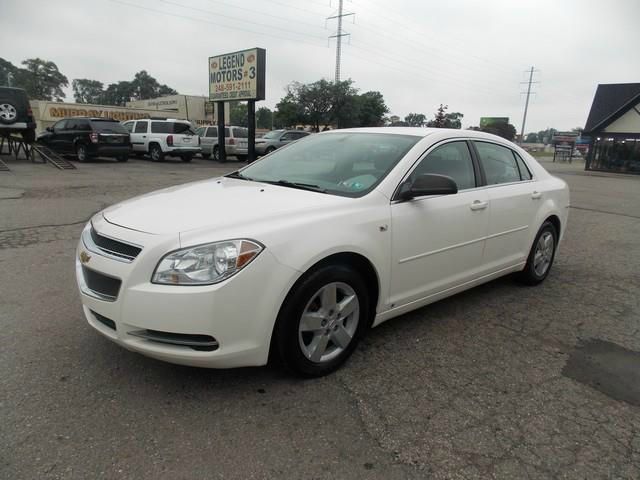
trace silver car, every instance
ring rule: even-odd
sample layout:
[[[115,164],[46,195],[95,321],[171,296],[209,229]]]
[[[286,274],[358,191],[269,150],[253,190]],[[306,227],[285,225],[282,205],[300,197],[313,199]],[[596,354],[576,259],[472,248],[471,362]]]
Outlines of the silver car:
[[[270,153],[278,148],[298,139],[308,136],[308,132],[297,130],[273,130],[264,135],[262,138],[256,139],[255,144],[256,154],[263,155]]]
[[[238,160],[243,161],[247,159],[248,139],[248,129],[244,127],[234,126],[225,127],[225,147],[226,155],[231,156],[235,156]],[[196,134],[200,136],[201,142],[202,156],[205,160],[213,157],[214,160],[220,161],[217,126],[203,126],[196,129]]]

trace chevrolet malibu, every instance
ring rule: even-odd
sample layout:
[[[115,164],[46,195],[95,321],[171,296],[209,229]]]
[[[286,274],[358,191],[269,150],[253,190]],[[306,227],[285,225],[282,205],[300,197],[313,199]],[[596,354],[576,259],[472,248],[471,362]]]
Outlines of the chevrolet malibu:
[[[512,272],[524,283],[535,286],[547,277],[567,224],[569,193],[565,182],[548,174],[527,152],[500,137],[473,131],[412,128],[368,128],[334,131],[308,136],[232,174],[157,191],[117,204],[95,215],[84,229],[77,251],[76,271],[85,317],[95,330],[125,348],[161,360],[188,365],[219,368],[265,365],[271,357],[280,358],[292,371],[305,376],[321,376],[338,368],[352,353],[368,329],[394,317]]]

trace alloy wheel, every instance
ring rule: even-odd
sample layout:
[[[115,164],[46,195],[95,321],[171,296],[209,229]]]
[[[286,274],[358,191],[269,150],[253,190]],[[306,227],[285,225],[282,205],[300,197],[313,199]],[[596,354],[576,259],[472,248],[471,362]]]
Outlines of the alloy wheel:
[[[545,231],[540,237],[536,245],[536,249],[534,255],[533,264],[535,273],[540,277],[544,276],[549,268],[553,258],[554,250],[554,235],[549,231]]]
[[[354,289],[344,282],[332,282],[319,289],[311,298],[304,309],[299,322],[298,333],[299,346],[306,358],[315,363],[323,363],[328,362],[340,355],[351,343],[356,332],[360,318],[360,306],[358,297]]]
[[[13,105],[6,103],[2,103],[4,104],[0,104],[0,118],[4,121],[8,122],[13,121],[17,117],[17,113],[16,109]]]

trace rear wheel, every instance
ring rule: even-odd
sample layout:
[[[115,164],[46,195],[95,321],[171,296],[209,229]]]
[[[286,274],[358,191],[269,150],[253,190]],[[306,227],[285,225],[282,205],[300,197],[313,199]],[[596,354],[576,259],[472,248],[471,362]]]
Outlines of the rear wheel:
[[[203,159],[207,160],[210,159],[211,155],[212,154],[208,154],[202,153],[201,155]]]
[[[76,156],[78,161],[80,162],[84,162],[88,159],[87,155],[86,146],[83,144],[77,144],[76,147]]]
[[[12,104],[7,102],[0,102],[0,123],[5,124],[14,124],[17,120],[17,111],[16,107]]]
[[[524,269],[519,275],[518,279],[523,283],[529,285],[536,285],[545,280],[549,273],[554,260],[558,236],[555,226],[550,222],[546,221],[541,227],[535,239],[529,255]]]
[[[164,160],[164,154],[162,151],[161,147],[157,144],[152,144],[149,148],[149,155],[152,161],[156,162],[160,162]]]
[[[325,375],[335,370],[343,364],[355,349],[360,339],[369,326],[369,298],[366,285],[359,273],[349,267],[341,265],[327,265],[306,275],[294,288],[285,301],[279,315],[274,333],[274,337],[279,355],[287,367],[302,376],[315,377]]]

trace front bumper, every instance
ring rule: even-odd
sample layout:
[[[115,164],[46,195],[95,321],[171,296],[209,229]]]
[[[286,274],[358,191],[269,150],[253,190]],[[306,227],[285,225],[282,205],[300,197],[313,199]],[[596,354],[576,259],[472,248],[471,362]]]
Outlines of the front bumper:
[[[85,317],[89,324],[101,334],[123,347],[156,359],[184,365],[214,368],[225,368],[263,365],[267,363],[272,331],[282,301],[297,276],[297,272],[277,262],[267,248],[247,267],[232,277],[218,284],[206,286],[173,286],[152,284],[150,280],[157,263],[165,253],[180,247],[177,237],[160,239],[158,235],[145,234],[110,224],[99,213],[93,220],[94,228],[102,235],[143,246],[142,250],[134,260],[129,263],[106,257],[88,249],[82,239],[78,245],[76,259],[76,275]],[[109,300],[96,295],[88,287],[82,267],[122,280],[116,299]],[[139,336],[141,331],[156,334],[215,339],[217,346],[211,352],[185,345],[170,344]]]

